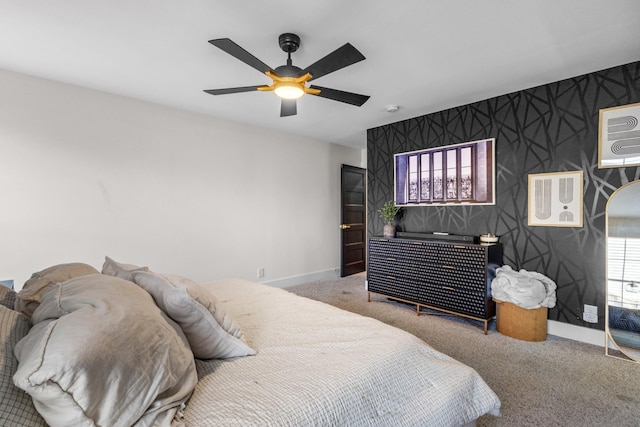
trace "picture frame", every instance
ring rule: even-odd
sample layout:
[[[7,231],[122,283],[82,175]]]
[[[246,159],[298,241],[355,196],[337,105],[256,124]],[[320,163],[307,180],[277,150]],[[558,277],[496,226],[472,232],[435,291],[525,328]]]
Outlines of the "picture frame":
[[[528,174],[528,226],[565,227],[583,227],[583,170],[575,171],[534,174]]]
[[[408,207],[417,206],[495,205],[495,184],[496,180],[495,149],[495,137],[472,141],[394,154],[394,203],[398,206]]]
[[[599,110],[598,168],[612,168],[619,167],[640,166],[640,103],[626,105],[603,109]]]

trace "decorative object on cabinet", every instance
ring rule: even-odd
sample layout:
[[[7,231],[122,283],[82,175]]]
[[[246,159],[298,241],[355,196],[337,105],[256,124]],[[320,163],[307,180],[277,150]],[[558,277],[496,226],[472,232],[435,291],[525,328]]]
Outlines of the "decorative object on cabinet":
[[[479,238],[480,242],[485,243],[497,243],[499,240],[499,236],[496,235],[491,233],[487,233],[479,236]]]
[[[599,115],[599,133],[598,168],[606,168],[636,166],[640,166],[640,103],[614,107],[600,110]]]
[[[528,179],[528,226],[583,227],[583,171],[575,171],[537,174],[529,174]]]
[[[394,155],[394,175],[395,203],[400,206],[427,206],[472,204],[495,205],[495,138],[481,140],[397,154]]]
[[[491,297],[491,282],[494,276],[495,269],[502,265],[502,246],[498,244],[479,244],[429,240],[409,239],[390,239],[375,237],[369,239],[369,256],[367,274],[367,288],[369,302],[373,293],[390,299],[416,305],[417,316],[421,314],[421,307],[483,322],[485,336],[488,330],[488,322],[495,317],[495,303]]]
[[[640,197],[640,180],[636,180],[619,188],[611,195],[607,204],[606,214],[607,252],[606,264],[607,278],[606,286],[605,353],[610,356],[618,357],[640,363],[640,296],[638,284],[640,280],[640,207],[638,201]]]
[[[395,237],[395,225],[392,223],[395,217],[401,208],[395,205],[394,201],[390,200],[385,203],[382,208],[378,210],[378,212],[385,222],[383,233],[384,237]]]

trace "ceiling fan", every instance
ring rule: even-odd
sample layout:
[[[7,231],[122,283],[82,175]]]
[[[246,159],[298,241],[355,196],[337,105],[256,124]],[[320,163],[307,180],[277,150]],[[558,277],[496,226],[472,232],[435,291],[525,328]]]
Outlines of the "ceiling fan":
[[[302,69],[292,64],[291,55],[300,47],[300,37],[291,33],[286,33],[279,36],[279,44],[282,50],[287,53],[287,63],[274,69],[264,63],[228,38],[209,40],[210,43],[243,62],[268,76],[272,81],[271,85],[248,86],[231,88],[206,90],[205,92],[214,95],[219,95],[253,91],[273,91],[281,100],[281,117],[297,115],[297,105],[296,100],[305,94],[313,95],[358,106],[362,105],[368,100],[369,96],[328,88],[313,85],[307,86],[308,82],[366,59],[355,47],[348,43],[322,58],[306,68]]]

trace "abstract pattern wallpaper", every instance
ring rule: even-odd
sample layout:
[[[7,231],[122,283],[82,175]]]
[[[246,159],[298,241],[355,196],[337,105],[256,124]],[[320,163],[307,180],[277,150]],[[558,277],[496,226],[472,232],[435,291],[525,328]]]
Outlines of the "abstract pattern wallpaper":
[[[625,65],[525,90],[368,130],[367,142],[368,194],[368,236],[382,236],[383,223],[376,211],[386,202],[393,199],[393,154],[488,138],[496,138],[496,204],[492,206],[417,206],[404,208],[397,224],[397,230],[415,232],[438,231],[469,235],[477,235],[489,232],[499,235],[504,248],[504,263],[514,268],[539,272],[557,282],[557,304],[549,313],[549,319],[604,330],[605,296],[605,210],[608,197],[623,184],[640,179],[640,167],[598,169],[598,130],[600,109],[640,102],[640,61]],[[528,174],[583,170],[583,227],[554,227],[528,226]],[[584,304],[597,305],[599,317],[597,325],[582,321]]]

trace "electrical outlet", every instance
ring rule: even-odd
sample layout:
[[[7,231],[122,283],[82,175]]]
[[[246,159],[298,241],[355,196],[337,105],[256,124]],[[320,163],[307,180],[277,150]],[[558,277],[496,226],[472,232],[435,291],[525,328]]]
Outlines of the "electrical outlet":
[[[264,269],[265,268],[261,267],[257,269],[257,278],[263,278],[264,276]]]
[[[597,306],[593,305],[584,304],[583,319],[585,322],[592,323],[597,323],[598,321],[598,311]]]

